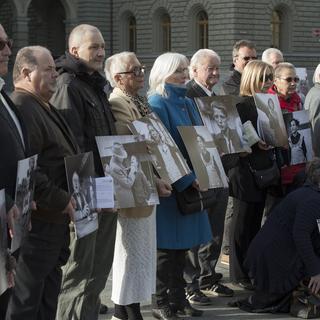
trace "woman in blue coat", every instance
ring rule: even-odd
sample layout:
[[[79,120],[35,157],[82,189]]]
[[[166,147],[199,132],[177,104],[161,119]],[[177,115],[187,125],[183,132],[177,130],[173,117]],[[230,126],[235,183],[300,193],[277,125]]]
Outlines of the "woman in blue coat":
[[[175,319],[178,311],[184,315],[201,316],[202,312],[191,307],[185,295],[183,273],[185,262],[185,254],[187,250],[197,245],[208,242],[211,238],[211,233],[207,213],[203,211],[189,215],[182,215],[178,208],[175,195],[161,199],[160,204],[157,208],[157,273],[156,292],[153,312],[153,316],[159,319]],[[176,53],[164,53],[157,58],[151,70],[149,80],[149,103],[154,111],[160,118],[172,136],[191,168],[191,164],[187,152],[177,128],[179,126],[202,125],[201,118],[192,100],[186,97],[186,89],[185,84],[188,78],[188,59],[183,55]],[[199,190],[199,184],[193,172],[175,182],[173,186],[176,191],[182,191],[191,185]]]

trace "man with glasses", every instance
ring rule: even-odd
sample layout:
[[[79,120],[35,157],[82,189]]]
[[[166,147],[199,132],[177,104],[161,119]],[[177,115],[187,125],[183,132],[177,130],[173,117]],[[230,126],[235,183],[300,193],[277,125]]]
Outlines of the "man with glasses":
[[[102,71],[105,58],[105,43],[101,33],[95,26],[83,24],[74,28],[70,34],[68,42],[68,51],[56,61],[57,69],[59,73],[57,90],[51,100],[52,104],[58,107],[70,126],[77,139],[82,152],[92,151],[94,156],[95,169],[97,176],[104,176],[103,170],[95,140],[95,136],[116,135],[114,120],[105,90],[107,83],[100,73]],[[79,240],[75,240],[75,231],[71,230],[71,256],[64,270],[64,274],[58,306],[57,319],[98,319],[100,304],[99,296],[104,288],[112,264],[115,238],[116,222],[116,214],[111,212],[106,214],[102,212],[99,216],[99,227],[97,231]]]
[[[1,145],[0,168],[0,189],[5,188],[6,198],[6,206],[8,223],[9,228],[12,229],[12,221],[13,217],[19,214],[18,210],[13,201],[15,193],[15,187],[17,167],[17,162],[22,159],[26,158],[28,155],[28,141],[25,126],[16,107],[4,91],[4,81],[1,77],[3,77],[7,74],[9,58],[11,56],[12,40],[10,40],[1,24],[0,23],[0,135]],[[9,289],[0,294],[0,319],[4,319],[5,317],[8,301],[11,289]]]
[[[241,79],[241,75],[245,67],[249,61],[257,59],[256,49],[254,43],[248,40],[240,40],[234,44],[233,49],[232,55],[233,55],[232,73],[228,79],[223,83],[222,88],[222,94],[227,95],[234,95],[239,96],[239,91]]]

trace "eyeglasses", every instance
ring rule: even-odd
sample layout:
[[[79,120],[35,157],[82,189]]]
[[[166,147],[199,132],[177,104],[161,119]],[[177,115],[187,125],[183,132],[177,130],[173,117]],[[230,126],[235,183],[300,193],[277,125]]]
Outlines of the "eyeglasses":
[[[3,50],[5,47],[7,45],[9,49],[12,49],[13,45],[13,40],[11,39],[7,39],[9,40],[0,40],[0,50]]]
[[[182,74],[183,73],[187,73],[188,72],[188,68],[177,68],[174,73],[178,73]]]
[[[279,79],[287,81],[289,83],[293,82],[294,81],[296,83],[300,81],[301,80],[297,77],[290,77],[284,78],[278,77]]]
[[[265,75],[265,77],[261,76],[260,78],[260,82],[266,82],[270,80],[271,81],[273,81],[274,78],[272,73]]]
[[[131,71],[121,72],[116,73],[118,74],[132,74],[136,77],[138,77],[144,75],[145,70],[145,66],[138,66],[134,67]]]
[[[251,56],[253,57],[249,56],[236,56],[242,58],[243,60],[247,62],[251,60],[257,60],[257,56]]]

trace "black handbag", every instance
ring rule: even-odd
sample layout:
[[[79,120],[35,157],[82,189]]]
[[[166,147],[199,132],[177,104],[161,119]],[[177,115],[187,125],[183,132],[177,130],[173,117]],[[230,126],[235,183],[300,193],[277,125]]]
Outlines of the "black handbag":
[[[175,191],[176,199],[179,210],[182,215],[187,215],[195,213],[201,211],[210,207],[219,200],[219,196],[223,189],[224,188],[216,189],[210,189],[207,191],[199,191],[191,185],[187,188],[181,192]]]
[[[263,189],[269,187],[274,186],[279,184],[280,175],[280,171],[277,165],[276,161],[273,161],[272,165],[270,168],[259,170],[253,169],[249,162],[249,166],[250,170],[252,173],[255,181],[257,185],[260,189]]]

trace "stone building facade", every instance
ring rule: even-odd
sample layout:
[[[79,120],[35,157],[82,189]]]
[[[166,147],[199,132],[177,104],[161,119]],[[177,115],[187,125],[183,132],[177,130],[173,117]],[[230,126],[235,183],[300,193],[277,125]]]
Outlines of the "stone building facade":
[[[320,61],[320,25],[320,0],[271,0],[267,2],[248,0],[89,0],[0,0],[0,21],[5,27],[8,33],[15,40],[14,51],[23,46],[33,44],[41,44],[47,46],[55,56],[60,55],[65,50],[66,38],[71,28],[80,23],[87,23],[95,25],[102,31],[106,41],[107,55],[125,50],[134,50],[142,62],[150,67],[155,58],[161,53],[169,50],[180,52],[190,57],[199,47],[209,47],[219,53],[222,59],[222,69],[225,74],[231,62],[231,53],[234,42],[240,39],[250,39],[256,43],[259,56],[265,48],[272,46],[279,47],[284,53],[286,60],[300,67],[307,67],[311,72]]]

